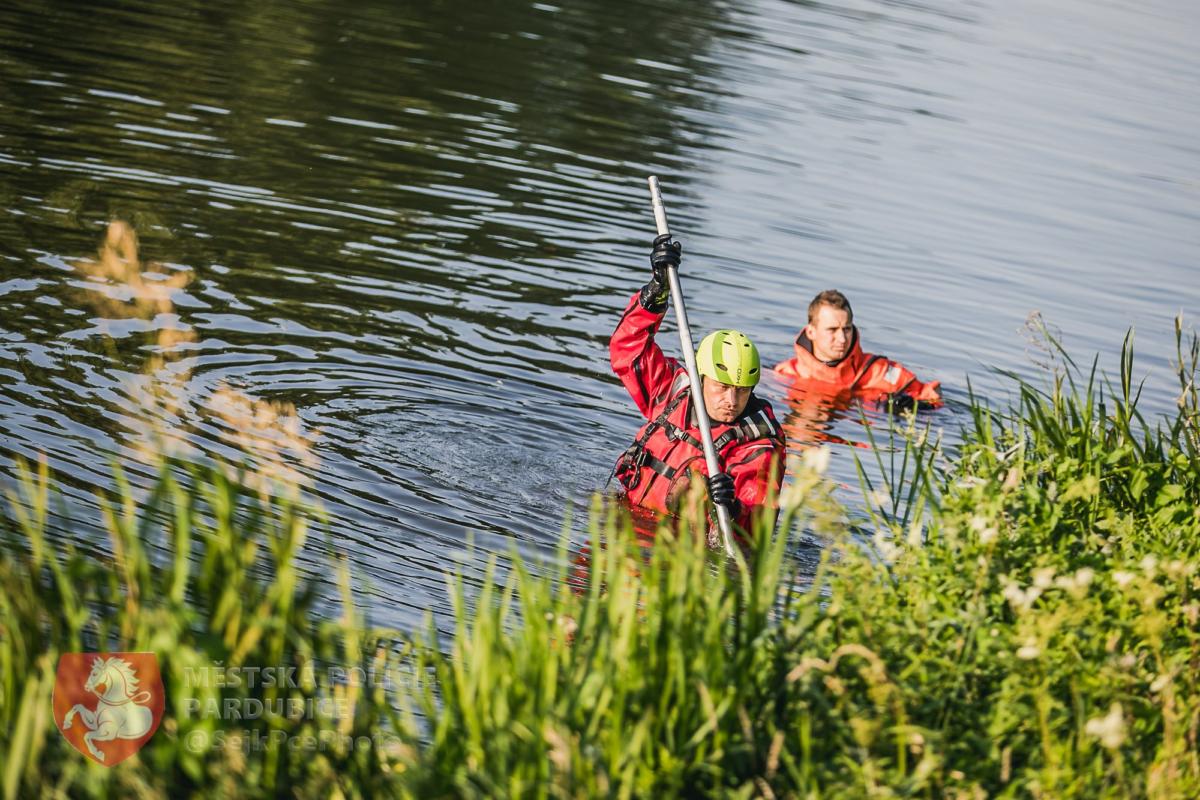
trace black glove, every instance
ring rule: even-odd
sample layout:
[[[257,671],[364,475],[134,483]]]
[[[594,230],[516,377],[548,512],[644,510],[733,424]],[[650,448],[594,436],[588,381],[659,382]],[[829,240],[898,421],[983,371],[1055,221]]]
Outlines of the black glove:
[[[886,397],[886,403],[894,414],[898,414],[908,412],[914,410],[918,404],[916,398],[910,395],[903,393],[895,392]]]
[[[653,248],[650,258],[654,280],[663,284],[667,284],[667,267],[672,266],[679,268],[681,261],[681,243],[677,241],[672,241],[670,234],[657,236],[653,243]]]
[[[708,492],[713,505],[709,510],[709,519],[712,526],[717,526],[718,517],[716,509],[718,505],[724,506],[728,511],[732,520],[737,520],[741,514],[742,508],[740,502],[736,499],[733,478],[726,473],[720,472],[707,479]],[[710,537],[714,535],[710,528]]]
[[[722,505],[731,510],[736,502],[734,482],[731,476],[723,472],[719,472],[706,480],[710,498],[714,504]]]
[[[641,303],[647,310],[658,311],[664,310],[669,297],[670,287],[667,272],[669,266],[679,267],[681,260],[681,246],[679,242],[671,240],[670,235],[659,235],[654,241],[650,259],[653,273],[651,279],[643,288],[641,294]]]

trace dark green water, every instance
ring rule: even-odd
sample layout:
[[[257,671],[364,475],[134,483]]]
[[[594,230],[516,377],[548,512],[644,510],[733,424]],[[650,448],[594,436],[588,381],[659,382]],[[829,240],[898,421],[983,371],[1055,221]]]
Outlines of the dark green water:
[[[596,490],[637,426],[636,412],[608,370],[606,339],[625,300],[645,278],[645,249],[654,232],[643,179],[658,173],[686,254],[684,276],[695,333],[729,325],[747,330],[771,363],[787,356],[810,295],[835,285],[850,294],[868,348],[899,359],[961,401],[967,376],[987,395],[1003,384],[985,366],[1032,372],[1019,327],[1033,309],[1061,329],[1068,348],[1112,368],[1125,327],[1137,324],[1151,409],[1172,403],[1166,357],[1173,314],[1200,311],[1199,103],[1200,9],[1185,0],[1134,2],[855,2],[583,2],[565,3],[19,3],[0,12],[0,452],[50,458],[78,498],[107,475],[106,458],[123,438],[121,383],[139,361],[140,329],[98,319],[81,300],[74,259],[93,253],[109,218],[135,223],[147,258],[193,269],[197,279],[176,299],[180,314],[203,338],[190,360],[197,399],[225,381],[260,396],[291,401],[321,434],[319,484],[333,521],[333,547],[351,554],[376,621],[410,627],[426,607],[444,607],[442,569],[454,563],[470,530],[487,549],[542,550],[555,540],[569,505]],[[849,484],[854,468],[845,447],[835,452],[834,474]],[[861,440],[857,422],[834,421],[834,434]],[[88,540],[94,521],[79,520],[63,534]],[[117,335],[120,357],[107,355],[100,332]],[[953,439],[954,410],[933,418]],[[783,388],[769,383],[761,391],[779,402]]]

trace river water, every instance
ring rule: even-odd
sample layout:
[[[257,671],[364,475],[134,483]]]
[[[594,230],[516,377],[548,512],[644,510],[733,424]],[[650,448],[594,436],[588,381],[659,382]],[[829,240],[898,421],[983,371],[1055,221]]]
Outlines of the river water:
[[[320,577],[326,547],[350,554],[372,621],[411,629],[427,608],[445,610],[444,569],[510,548],[545,554],[574,504],[586,503],[638,426],[637,413],[608,368],[606,340],[627,297],[645,280],[652,227],[644,177],[660,175],[674,229],[686,248],[683,276],[694,332],[737,326],[752,336],[769,363],[787,357],[811,295],[834,286],[850,295],[865,344],[944,384],[950,407],[925,418],[954,441],[969,380],[976,393],[1003,403],[1011,385],[994,368],[1034,375],[1039,354],[1020,333],[1028,314],[1039,310],[1075,356],[1114,372],[1124,330],[1135,325],[1149,411],[1171,408],[1172,316],[1200,312],[1200,96],[1200,6],[1190,0],[742,2],[420,2],[130,3],[23,2],[0,10],[0,481],[12,483],[11,456],[46,453],[81,515],[59,532],[91,546],[101,540],[82,497],[108,480],[107,460],[122,438],[120,385],[140,359],[138,330],[106,323],[82,303],[74,259],[93,253],[110,218],[134,223],[146,258],[192,269],[197,279],[176,298],[180,314],[202,337],[189,359],[196,398],[227,381],[257,396],[294,402],[305,422],[320,429],[318,486],[331,517],[331,537],[315,539],[307,569]],[[851,448],[835,445],[832,470],[849,495],[855,482]],[[831,423],[834,436],[864,438],[854,414]],[[783,387],[768,381],[760,390],[785,414]],[[102,345],[102,330],[119,338],[115,357]],[[678,352],[673,325],[661,341]],[[463,555],[469,535],[482,550]]]

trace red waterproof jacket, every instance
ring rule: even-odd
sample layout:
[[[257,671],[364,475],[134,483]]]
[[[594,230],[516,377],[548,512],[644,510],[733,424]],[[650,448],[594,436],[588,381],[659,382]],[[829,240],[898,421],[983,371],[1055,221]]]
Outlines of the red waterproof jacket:
[[[864,353],[861,347],[857,328],[854,328],[854,340],[850,352],[845,358],[833,364],[820,361],[813,355],[810,342],[802,331],[796,339],[794,357],[776,365],[773,370],[780,378],[793,383],[803,382],[810,390],[832,394],[846,393],[872,400],[879,400],[893,393],[906,394],[923,403],[935,407],[942,405],[939,391],[940,383],[936,381],[925,383],[918,381],[914,374],[900,364],[880,355]]]
[[[632,446],[618,460],[615,474],[633,503],[665,513],[689,483],[691,471],[708,475],[686,369],[674,359],[667,358],[653,339],[666,313],[646,310],[635,293],[610,340],[611,365],[648,422],[641,427]],[[735,522],[744,530],[749,530],[752,512],[765,504],[772,490],[777,496],[782,480],[785,439],[769,403],[752,394],[746,409],[736,421],[728,424],[712,421],[711,430],[721,469],[732,477],[740,509]]]

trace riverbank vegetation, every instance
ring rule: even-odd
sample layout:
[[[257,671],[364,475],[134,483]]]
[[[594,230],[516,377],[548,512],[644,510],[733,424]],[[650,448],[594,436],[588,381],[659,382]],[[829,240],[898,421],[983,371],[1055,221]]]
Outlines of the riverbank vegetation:
[[[714,569],[686,531],[641,564],[614,527],[585,594],[517,572],[495,604],[487,593],[470,606],[458,591],[458,633],[447,656],[434,640],[417,652],[432,678],[423,703],[432,724],[428,741],[412,740],[418,759],[409,772],[415,796],[587,796],[1188,798],[1200,795],[1200,559],[1200,431],[1196,387],[1197,343],[1180,332],[1178,414],[1153,424],[1138,412],[1131,343],[1126,341],[1118,383],[1105,387],[1094,369],[1084,375],[1064,352],[1047,390],[1019,382],[1016,406],[1000,413],[976,401],[961,449],[949,461],[914,425],[893,479],[867,491],[878,503],[861,524],[831,501],[814,452],[798,469],[783,500],[785,533],[804,525],[828,540],[821,566],[805,591],[794,591],[783,539],[760,534],[748,570]]]
[[[564,540],[555,558],[540,566],[500,557],[479,591],[451,577],[454,633],[373,631],[353,610],[349,570],[339,562],[342,609],[332,614],[297,561],[321,515],[307,491],[311,448],[291,409],[224,390],[200,402],[180,399],[181,385],[160,383],[143,405],[156,410],[137,449],[156,476],[148,493],[132,490],[119,469],[93,506],[109,538],[92,544],[64,537],[54,477],[44,465],[17,465],[0,518],[0,756],[4,796],[487,797],[1197,797],[1200,793],[1200,409],[1195,381],[1200,344],[1178,324],[1176,412],[1158,421],[1141,415],[1130,339],[1112,384],[1059,352],[1045,387],[1014,380],[1015,402],[1003,411],[974,400],[960,446],[947,453],[917,418],[899,433],[901,450],[867,489],[865,510],[842,506],[822,472],[829,451],[811,450],[792,466],[777,533],[760,529],[743,564],[722,563],[683,524],[644,554],[621,514],[596,502],[587,546]],[[58,655],[79,650],[153,651],[159,656],[168,700],[162,726],[141,752],[112,769],[86,761],[54,730],[50,701]],[[197,701],[335,700],[337,713],[238,719],[197,715]],[[227,434],[220,452],[195,451],[197,439],[162,421],[194,414]],[[267,665],[290,667],[306,678],[282,689],[227,676]],[[802,532],[824,543],[816,574],[799,574],[791,552]],[[136,250],[116,257],[136,264]]]
[[[391,633],[368,630],[354,610],[346,564],[328,565],[340,578],[341,608],[318,596],[315,582],[303,574],[299,557],[323,513],[309,495],[313,443],[292,408],[221,387],[199,400],[189,397],[185,346],[197,337],[175,317],[171,293],[187,284],[188,273],[141,262],[133,229],[114,222],[96,258],[79,263],[88,301],[103,318],[143,322],[147,363],[119,400],[129,432],[126,466],[139,470],[148,489],[138,489],[115,459],[111,486],[95,492],[90,509],[107,540],[75,536],[59,484],[46,463],[16,462],[0,514],[0,785],[5,799],[42,797],[372,796],[387,774],[385,761],[397,759],[396,716],[382,683],[362,678],[386,674],[400,658]],[[165,688],[165,712],[158,730],[138,754],[113,768],[88,761],[56,729],[51,702],[60,654],[78,652],[155,652]],[[194,434],[201,425],[214,434],[210,440]]]

